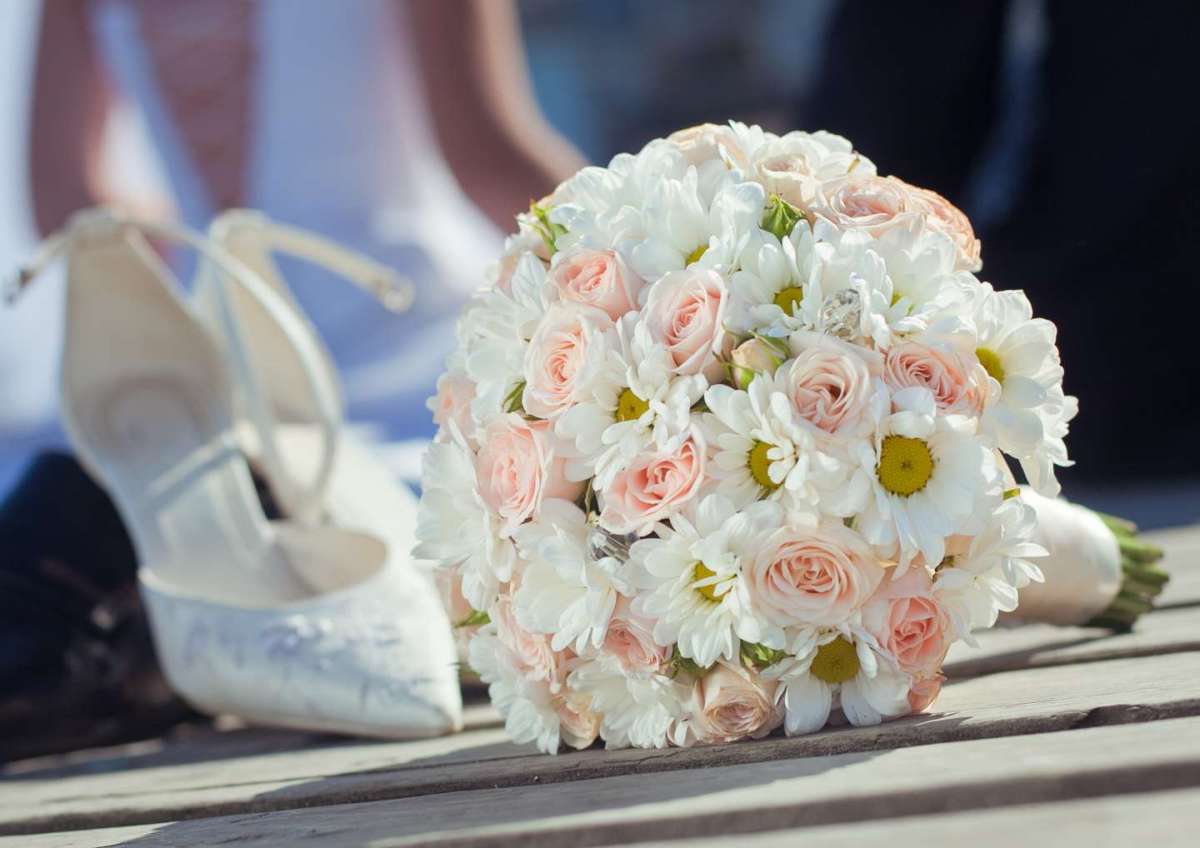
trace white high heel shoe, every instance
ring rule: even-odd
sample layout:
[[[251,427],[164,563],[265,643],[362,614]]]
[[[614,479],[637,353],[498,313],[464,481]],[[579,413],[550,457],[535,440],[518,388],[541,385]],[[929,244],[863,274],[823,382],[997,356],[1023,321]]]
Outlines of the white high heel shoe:
[[[368,290],[388,309],[401,312],[411,304],[411,286],[390,269],[315,234],[272,221],[259,211],[230,210],[217,217],[209,227],[209,239],[254,271],[278,297],[265,301],[237,284],[210,262],[202,262],[197,273],[193,302],[238,367],[235,389],[242,439],[285,514],[294,521],[356,528],[386,536],[410,549],[415,543],[416,497],[381,465],[365,440],[344,428],[341,385],[330,355],[279,272],[272,253],[289,254],[325,268]],[[225,302],[231,306],[231,317],[222,312]]]
[[[222,250],[188,231],[129,220],[102,209],[77,214],[62,232],[48,239],[32,264],[18,279],[18,291],[61,252],[67,254],[67,316],[61,375],[62,419],[81,460],[110,491],[135,541],[141,564],[139,579],[166,677],[178,692],[204,712],[228,712],[252,721],[318,730],[404,738],[441,734],[462,726],[452,633],[433,592],[419,590],[421,578],[409,579],[408,551],[368,533],[266,520],[233,431],[233,394],[226,356],[181,298],[169,272],[147,243],[145,235],[187,243],[288,326],[287,308],[269,286]],[[319,396],[320,366],[300,345],[301,372]],[[220,310],[237,337],[232,308],[226,301]]]

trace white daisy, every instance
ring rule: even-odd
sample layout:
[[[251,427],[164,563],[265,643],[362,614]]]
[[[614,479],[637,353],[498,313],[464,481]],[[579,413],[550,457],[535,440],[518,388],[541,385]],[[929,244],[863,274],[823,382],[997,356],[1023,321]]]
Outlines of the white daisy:
[[[758,228],[763,212],[766,196],[762,186],[752,182],[737,182],[730,174],[721,180],[714,196],[708,199],[701,190],[697,170],[690,166],[682,179],[663,179],[652,191],[641,212],[643,236],[632,244],[629,254],[632,267],[646,280],[655,280],[672,271],[681,270],[693,264],[724,271],[730,271],[750,232]]]
[[[853,447],[860,469],[855,473],[870,483],[871,498],[855,521],[855,527],[871,544],[886,548],[899,544],[900,574],[918,553],[922,555],[927,566],[934,567],[943,560],[947,536],[975,532],[1001,499],[1001,478],[993,455],[975,436],[973,419],[955,415],[937,415],[933,394],[924,388],[907,388],[893,394],[893,407],[896,411],[880,423],[873,446],[860,441]]]
[[[517,657],[496,633],[494,625],[487,625],[474,636],[468,647],[468,657],[470,666],[488,686],[489,699],[504,718],[506,732],[516,744],[534,743],[541,752],[553,754],[557,752],[560,744],[560,719],[556,706],[556,696],[545,681],[528,679]]]
[[[553,634],[551,645],[555,651],[570,647],[581,655],[588,647],[599,648],[603,643],[619,594],[630,594],[632,589],[626,576],[622,575],[624,563],[612,557],[595,558],[589,554],[589,526],[584,512],[568,501],[551,499],[544,502],[535,519],[519,528],[514,535],[518,550],[527,564],[514,597],[516,616],[521,625],[534,632]]]
[[[450,438],[445,441],[432,443],[424,456],[422,474],[422,496],[419,507],[414,556],[436,561],[443,567],[455,567],[462,578],[462,593],[476,610],[488,609],[495,598],[500,584],[510,580],[517,557],[512,542],[500,536],[501,518],[488,508],[478,489],[473,454],[456,426],[451,421],[446,428]]]
[[[814,509],[822,487],[839,482],[841,465],[834,459],[818,450],[812,428],[804,424],[770,374],[757,374],[746,390],[737,390],[725,385],[712,386],[705,392],[705,402],[711,412],[702,417],[703,430],[711,452],[710,474],[717,482],[716,491],[729,498],[737,509],[761,499],[780,500],[792,509]]]
[[[1017,496],[1006,500],[993,511],[985,529],[973,537],[966,552],[949,558],[937,571],[934,589],[940,601],[950,616],[953,629],[957,636],[972,644],[971,630],[993,626],[999,613],[1012,611],[1018,607],[1018,591],[1033,582],[1043,582],[1042,572],[1029,558],[1047,556],[1047,550],[1032,540],[1037,519],[1036,511]]]
[[[866,634],[839,630],[830,630],[813,634],[807,646],[795,655],[763,670],[764,677],[779,679],[777,698],[785,710],[784,728],[788,736],[812,733],[824,727],[833,708],[839,706],[847,719],[854,726],[878,725],[884,718],[904,715],[909,711],[908,696],[910,682],[908,677],[879,655]]]
[[[1078,411],[1078,400],[1063,393],[1063,373],[1056,344],[1056,327],[1049,321],[1032,317],[1031,305],[1022,291],[996,291],[983,283],[970,315],[976,334],[976,357],[999,389],[998,400],[984,411],[981,431],[995,440],[1000,449],[1018,460],[1031,486],[1041,494],[1052,497],[1061,491],[1053,467],[1072,465],[1064,441],[1070,421]]]
[[[517,263],[507,291],[498,288],[480,292],[459,318],[458,333],[460,344],[465,352],[464,369],[476,385],[476,396],[472,403],[472,412],[478,422],[504,410],[505,403],[522,379],[526,347],[550,305],[556,298],[556,291],[548,281],[545,265],[533,253],[523,253]]]
[[[802,219],[782,241],[764,230],[751,230],[730,283],[731,301],[727,316],[727,326],[735,332],[745,334],[769,330],[774,335],[784,335],[803,326],[799,308],[806,291],[818,273],[811,227]]]
[[[577,481],[595,477],[595,489],[606,489],[621,470],[644,449],[652,445],[664,447],[672,437],[682,433],[690,423],[690,409],[702,395],[708,383],[702,375],[673,377],[674,362],[667,349],[653,343],[645,326],[636,321],[636,315],[628,315],[603,337],[607,341],[599,352],[600,360],[589,375],[587,385],[579,390],[579,402],[561,415],[555,423],[556,434],[574,445],[563,450],[568,459],[566,473],[569,479]]]
[[[692,740],[688,727],[686,706],[691,693],[691,687],[660,673],[629,673],[612,655],[601,655],[594,659],[583,662],[568,677],[568,688],[590,698],[592,710],[602,715],[600,732],[608,748],[640,747],[645,748],[664,748],[669,743],[679,746],[689,745]]]
[[[771,640],[766,625],[752,610],[750,592],[741,571],[743,558],[752,555],[757,539],[781,523],[784,511],[774,502],[755,502],[739,513],[726,497],[712,494],[701,501],[692,520],[679,513],[671,518],[671,526],[659,525],[659,537],[640,540],[631,547],[630,565],[635,567],[638,592],[634,601],[634,611],[656,620],[653,637],[661,645],[677,644],[679,654],[705,668],[722,658],[732,661],[738,656],[741,640],[758,644]],[[781,641],[768,647],[783,648]]]

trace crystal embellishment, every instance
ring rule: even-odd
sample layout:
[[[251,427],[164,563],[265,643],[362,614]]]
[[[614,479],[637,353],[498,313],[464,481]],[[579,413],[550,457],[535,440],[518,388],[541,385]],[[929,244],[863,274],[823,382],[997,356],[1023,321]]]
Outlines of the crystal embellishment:
[[[599,526],[598,517],[593,514],[588,520],[589,526],[587,541],[588,553],[593,560],[598,562],[605,559],[614,559],[623,564],[628,561],[630,547],[639,537],[635,534],[614,534]]]
[[[845,340],[853,339],[859,334],[862,312],[861,296],[855,289],[842,289],[831,294],[825,298],[820,310],[820,328],[826,333]]]

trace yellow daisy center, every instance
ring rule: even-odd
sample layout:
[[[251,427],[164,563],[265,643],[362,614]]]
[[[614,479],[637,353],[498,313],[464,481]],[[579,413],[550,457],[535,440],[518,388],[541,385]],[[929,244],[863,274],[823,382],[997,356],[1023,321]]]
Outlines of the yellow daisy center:
[[[639,397],[630,388],[626,388],[619,394],[615,416],[616,421],[621,422],[636,420],[642,416],[649,408],[648,402]]]
[[[767,455],[773,445],[757,440],[748,454],[748,468],[753,479],[766,490],[772,491],[778,488],[779,484],[772,481],[769,474],[769,469],[772,461]]]
[[[696,591],[709,602],[716,603],[720,602],[722,595],[718,595],[716,590],[720,587],[723,581],[718,582],[696,587]],[[716,572],[709,569],[703,562],[697,561],[693,570],[693,579],[696,583],[716,576]]]
[[[694,249],[685,259],[685,266],[689,266],[698,261],[704,254],[708,248],[707,244],[703,244]]]
[[[810,667],[811,673],[818,679],[830,684],[844,683],[854,678],[859,673],[860,663],[854,645],[843,636],[838,636],[834,640],[819,647]]]
[[[792,316],[803,300],[804,294],[803,289],[799,286],[791,286],[783,289],[778,292],[773,299],[774,304],[781,308],[786,315]]]
[[[922,439],[892,435],[883,438],[876,474],[883,488],[893,494],[906,497],[922,490],[933,475],[934,459],[927,443]]]
[[[987,348],[981,347],[976,349],[976,355],[980,363],[988,374],[998,382],[1003,384],[1006,373],[999,356],[993,351]]]

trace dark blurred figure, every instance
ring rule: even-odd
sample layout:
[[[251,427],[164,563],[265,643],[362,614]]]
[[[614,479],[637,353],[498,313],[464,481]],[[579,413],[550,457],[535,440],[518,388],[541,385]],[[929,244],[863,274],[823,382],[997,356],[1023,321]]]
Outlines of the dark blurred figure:
[[[194,714],[166,686],[154,655],[145,614],[138,602],[135,578],[137,563],[132,544],[110,499],[70,455],[46,452],[32,461],[13,491],[0,504],[0,726],[0,762],[79,748],[113,744],[154,734]]]
[[[843,1],[831,27],[823,71],[798,124],[845,134],[885,172],[934,189],[965,208],[983,241],[984,277],[1000,288],[1025,288],[1037,314],[1057,322],[1067,390],[1081,401],[1067,444],[1078,466],[1062,474],[1066,487],[1124,483],[1140,479],[1200,478],[1200,365],[1194,323],[1200,315],[1200,277],[1195,256],[1200,234],[1200,113],[1194,108],[1199,7],[1193,4],[1144,3],[1122,6],[1016,0],[906,3]]]

